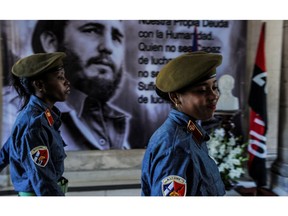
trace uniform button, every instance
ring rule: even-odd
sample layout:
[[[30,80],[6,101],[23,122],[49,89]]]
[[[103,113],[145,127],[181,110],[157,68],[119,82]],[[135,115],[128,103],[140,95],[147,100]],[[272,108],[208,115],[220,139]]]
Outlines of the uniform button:
[[[105,145],[106,141],[103,139],[98,140],[100,141],[100,145]]]

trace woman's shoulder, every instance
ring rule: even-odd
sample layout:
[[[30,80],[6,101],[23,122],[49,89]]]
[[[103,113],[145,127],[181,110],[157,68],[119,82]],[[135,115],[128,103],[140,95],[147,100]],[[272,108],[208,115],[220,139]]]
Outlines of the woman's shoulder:
[[[36,107],[27,107],[27,109],[23,110],[18,117],[17,121],[21,124],[27,124],[28,127],[32,129],[33,128],[42,128],[42,126],[44,126],[48,125],[47,119],[45,115],[45,111],[40,110],[35,108]]]
[[[152,136],[149,141],[148,147],[150,151],[163,152],[172,151],[179,148],[185,150],[186,148],[186,143],[184,139],[186,139],[187,135],[186,129],[181,126],[178,125],[168,121],[169,122],[166,122],[160,127],[156,130]],[[181,141],[183,140],[184,142]]]

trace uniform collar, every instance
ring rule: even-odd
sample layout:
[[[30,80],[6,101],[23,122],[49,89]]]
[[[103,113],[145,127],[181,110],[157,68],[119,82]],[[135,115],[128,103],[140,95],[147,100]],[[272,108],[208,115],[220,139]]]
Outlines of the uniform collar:
[[[61,113],[59,109],[55,106],[52,107],[52,109],[42,100],[34,95],[32,95],[30,96],[29,105],[30,105],[39,107],[43,112],[47,113],[47,111],[48,109],[51,114],[51,118],[52,116],[53,121],[47,119],[49,124],[51,124],[51,126],[53,126],[58,129],[61,125],[61,119],[60,121],[61,115]]]
[[[180,125],[184,125],[183,126],[188,124],[188,122],[190,119],[190,117],[184,113],[179,111],[175,109],[172,109],[169,114],[169,118],[173,119],[176,122]]]
[[[192,120],[192,118],[186,114],[175,109],[172,109],[169,114],[169,118],[170,118],[176,122],[178,124],[187,129],[187,132],[189,132],[193,134],[196,138],[200,142],[204,140],[206,141],[209,140],[209,136],[207,132],[194,120]],[[192,129],[195,125],[196,129],[195,132],[191,131],[191,124],[192,122]],[[199,137],[199,133],[200,132],[202,134],[200,138]],[[190,121],[190,125],[188,128],[189,120]],[[199,130],[199,132],[198,132],[197,129]]]

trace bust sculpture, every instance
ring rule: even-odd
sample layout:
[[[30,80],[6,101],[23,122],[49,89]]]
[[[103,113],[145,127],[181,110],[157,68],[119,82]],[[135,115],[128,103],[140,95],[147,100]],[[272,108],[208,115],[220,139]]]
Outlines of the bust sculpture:
[[[228,111],[238,110],[239,108],[239,99],[236,97],[232,95],[232,90],[234,87],[234,78],[230,75],[222,75],[219,80],[218,85],[220,92],[220,97],[215,110]]]

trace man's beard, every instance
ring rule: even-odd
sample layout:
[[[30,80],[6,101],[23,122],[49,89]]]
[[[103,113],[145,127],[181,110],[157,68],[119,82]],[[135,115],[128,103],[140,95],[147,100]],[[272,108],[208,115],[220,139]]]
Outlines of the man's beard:
[[[77,82],[73,84],[75,88],[87,94],[90,99],[99,101],[104,103],[105,102],[109,101],[115,93],[119,86],[119,84],[121,80],[122,74],[122,70],[121,68],[121,72],[117,73],[117,75],[113,81],[108,81],[110,80],[96,78],[90,79],[83,79],[79,78]]]
[[[90,99],[99,101],[104,103],[108,101],[115,95],[116,91],[119,87],[122,78],[123,70],[123,66],[117,71],[115,71],[114,78],[113,80],[102,79],[97,77],[89,79],[83,76],[83,68],[79,65],[80,59],[74,53],[69,50],[63,48],[60,50],[65,52],[67,56],[64,60],[64,64],[65,68],[66,76],[71,83],[71,86],[86,94]]]

